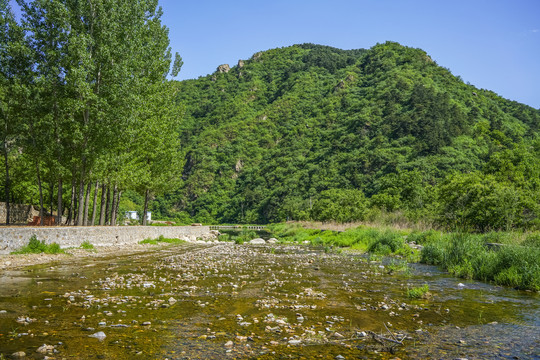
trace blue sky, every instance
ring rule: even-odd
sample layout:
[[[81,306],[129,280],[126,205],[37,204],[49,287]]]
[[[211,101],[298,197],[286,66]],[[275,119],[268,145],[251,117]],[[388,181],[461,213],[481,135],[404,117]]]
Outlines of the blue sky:
[[[171,47],[181,54],[185,63],[179,78],[194,78],[214,72],[217,66],[224,63],[235,65],[238,59],[247,59],[257,51],[307,42],[332,46],[344,49],[368,48],[388,40],[424,50],[438,63],[477,87],[491,90],[506,98],[540,108],[540,0],[466,0],[439,1],[435,0],[313,0],[223,1],[205,0],[193,1],[159,0],[164,12],[163,22],[170,28]]]
[[[204,0],[194,1],[158,0],[164,11],[163,22],[170,28],[171,47],[182,55],[185,64],[178,79],[195,78],[214,72],[218,65],[226,63],[234,66],[239,59],[246,59],[258,51],[308,42],[346,49],[368,48],[388,40],[425,50],[438,63],[477,87],[491,90],[506,98],[540,108],[540,0],[455,0],[449,1],[427,0],[249,0],[226,1]]]

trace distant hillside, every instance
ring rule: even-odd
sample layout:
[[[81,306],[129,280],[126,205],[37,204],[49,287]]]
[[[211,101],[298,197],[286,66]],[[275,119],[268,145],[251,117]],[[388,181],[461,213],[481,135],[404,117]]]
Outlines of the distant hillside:
[[[528,106],[504,99],[492,92],[466,84],[448,70],[437,65],[424,51],[389,42],[365,50],[342,50],[324,46],[305,44],[261,52],[231,68],[223,66],[207,77],[175,83],[179,90],[178,100],[186,110],[178,123],[181,128],[181,141],[185,158],[182,188],[154,203],[154,211],[164,216],[186,218],[204,222],[264,223],[292,219],[307,219],[349,221],[375,216],[381,211],[399,211],[410,219],[428,218],[442,225],[467,227],[479,230],[538,226],[540,211],[540,112]]]

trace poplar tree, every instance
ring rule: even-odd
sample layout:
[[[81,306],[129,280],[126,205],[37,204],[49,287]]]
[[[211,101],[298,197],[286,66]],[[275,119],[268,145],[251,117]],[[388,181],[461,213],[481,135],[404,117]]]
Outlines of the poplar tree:
[[[10,159],[11,152],[19,142],[23,132],[21,126],[21,111],[27,103],[27,91],[31,76],[30,71],[31,61],[23,28],[17,23],[7,0],[0,0],[0,135],[0,145],[5,169],[4,190],[4,195],[6,203],[6,224],[10,224],[11,212],[11,192]]]

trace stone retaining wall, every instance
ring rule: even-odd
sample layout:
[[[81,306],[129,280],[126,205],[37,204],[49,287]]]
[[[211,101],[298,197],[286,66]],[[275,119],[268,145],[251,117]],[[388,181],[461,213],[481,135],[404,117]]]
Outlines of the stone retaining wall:
[[[33,219],[33,216],[39,215],[39,211],[37,211],[30,205],[14,204],[10,204],[10,224],[25,224]],[[7,210],[5,202],[0,202],[0,224],[5,224],[6,222]]]
[[[162,235],[166,238],[177,238],[189,241],[194,241],[198,239],[212,239],[213,235],[208,226],[98,226],[94,227],[0,227],[0,254],[8,254],[12,251],[17,250],[28,244],[29,240],[32,235],[36,235],[38,240],[43,240],[48,244],[55,242],[59,244],[62,248],[78,247],[85,241],[89,241],[92,245],[99,246],[104,246],[128,244],[133,244],[138,242],[147,238],[155,239]]]

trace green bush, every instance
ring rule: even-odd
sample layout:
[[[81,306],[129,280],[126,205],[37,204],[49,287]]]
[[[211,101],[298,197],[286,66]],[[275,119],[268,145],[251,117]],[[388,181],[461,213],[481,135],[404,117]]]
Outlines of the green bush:
[[[11,253],[14,254],[30,254],[35,253],[33,254],[42,253],[53,254],[64,253],[64,252],[57,243],[53,243],[48,245],[43,241],[39,241],[34,234],[30,239],[28,244],[19,250]]]
[[[388,255],[392,253],[395,253],[398,249],[402,249],[405,245],[403,238],[400,234],[394,231],[387,230],[383,233],[378,235],[370,245],[367,251],[383,255]]]
[[[161,243],[178,244],[184,243],[187,241],[176,238],[166,238],[162,235],[161,235],[156,239],[152,239],[148,238],[143,240],[138,243],[141,244],[149,244],[156,245]]]
[[[538,248],[540,248],[540,233],[536,233],[532,234],[529,234],[526,238],[521,245],[524,246]]]
[[[94,245],[92,244],[87,240],[83,242],[80,246],[80,248],[88,250],[92,250],[94,249]]]
[[[407,294],[408,298],[413,299],[418,299],[423,298],[428,294],[429,290],[429,286],[426,284],[422,286],[410,289],[407,290]]]

